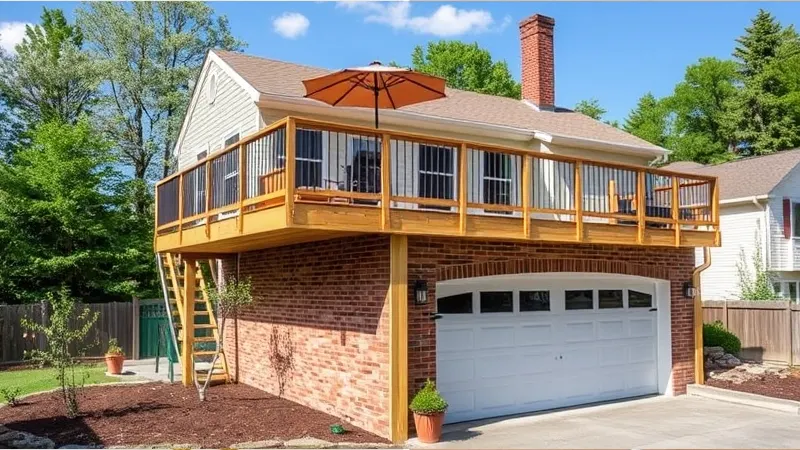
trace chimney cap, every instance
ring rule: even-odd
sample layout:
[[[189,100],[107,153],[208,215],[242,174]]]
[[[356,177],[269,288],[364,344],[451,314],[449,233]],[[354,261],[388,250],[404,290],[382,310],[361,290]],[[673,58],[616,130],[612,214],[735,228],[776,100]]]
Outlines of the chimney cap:
[[[531,16],[520,21],[519,26],[521,28],[535,22],[539,25],[553,28],[555,24],[554,18],[547,16],[539,14],[535,14]]]

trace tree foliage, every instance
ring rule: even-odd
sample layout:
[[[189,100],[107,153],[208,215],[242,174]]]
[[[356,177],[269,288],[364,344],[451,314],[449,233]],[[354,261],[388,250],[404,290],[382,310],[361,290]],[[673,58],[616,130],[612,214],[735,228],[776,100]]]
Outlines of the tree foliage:
[[[39,301],[48,292],[53,292],[63,285],[67,287],[70,295],[89,300],[111,300],[132,294],[138,289],[146,289],[152,265],[149,247],[149,226],[147,230],[131,215],[129,185],[115,168],[108,144],[92,128],[86,119],[74,125],[55,122],[39,125],[32,133],[32,144],[18,151],[9,163],[0,163],[0,267],[0,301],[12,302]]]
[[[762,242],[757,231],[752,254],[748,256],[742,247],[740,251],[739,259],[736,264],[741,300],[757,301],[764,300],[774,300],[776,297],[773,287],[773,276],[763,258]]]
[[[666,107],[663,102],[656,99],[652,94],[648,92],[643,96],[639,100],[636,107],[630,112],[623,125],[623,129],[628,132],[647,141],[659,146],[666,147],[667,139],[667,118],[668,112]]]
[[[81,115],[89,111],[94,102],[99,81],[99,74],[96,63],[82,50],[83,34],[79,27],[69,24],[60,9],[45,9],[41,16],[41,25],[27,25],[24,39],[16,48],[16,55],[7,54],[0,56],[0,97],[7,108],[10,118],[27,126],[39,122],[60,121],[66,123],[75,123]]]
[[[425,73],[438,76],[446,79],[448,87],[464,90],[519,99],[521,95],[521,86],[512,76],[505,61],[494,61],[488,51],[482,48],[476,43],[470,44],[455,40],[442,40],[428,43],[426,48],[416,45],[411,56],[413,69]]]
[[[583,114],[596,120],[602,120],[603,115],[608,111],[602,107],[597,99],[593,98],[592,99],[579,101],[574,108],[574,111]]]

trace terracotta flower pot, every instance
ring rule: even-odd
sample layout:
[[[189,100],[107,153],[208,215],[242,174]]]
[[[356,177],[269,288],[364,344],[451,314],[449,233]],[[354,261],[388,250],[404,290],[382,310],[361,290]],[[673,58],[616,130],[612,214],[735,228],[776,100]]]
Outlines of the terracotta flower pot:
[[[123,363],[125,359],[125,355],[105,355],[105,359],[107,366],[107,370],[109,374],[118,375],[122,373]]]
[[[431,415],[423,415],[416,413],[413,414],[416,428],[417,436],[420,442],[427,443],[437,443],[441,438],[444,413],[433,414]]]

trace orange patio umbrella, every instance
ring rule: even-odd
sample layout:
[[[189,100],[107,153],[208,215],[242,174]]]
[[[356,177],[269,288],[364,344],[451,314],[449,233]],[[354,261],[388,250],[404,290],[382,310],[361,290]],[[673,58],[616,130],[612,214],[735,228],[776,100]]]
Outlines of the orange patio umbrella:
[[[395,109],[405,106],[446,97],[444,79],[403,68],[385,66],[375,60],[369,66],[346,69],[303,81],[306,91],[305,97],[322,101],[333,106],[362,107],[375,107],[375,127],[378,128],[378,109]]]

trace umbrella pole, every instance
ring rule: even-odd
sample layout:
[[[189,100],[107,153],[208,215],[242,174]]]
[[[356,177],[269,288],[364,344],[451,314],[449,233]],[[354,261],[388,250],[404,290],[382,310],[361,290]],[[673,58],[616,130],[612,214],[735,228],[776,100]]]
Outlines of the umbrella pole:
[[[377,73],[374,73],[374,86],[375,110],[375,127],[377,130],[379,125],[378,118],[378,109],[379,91],[378,84]]]

